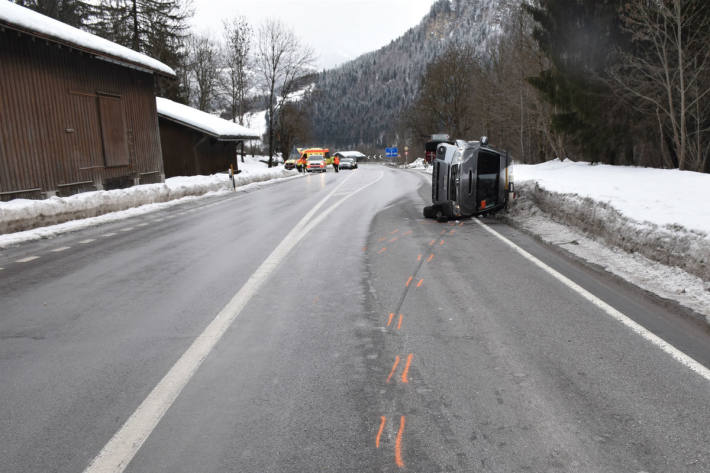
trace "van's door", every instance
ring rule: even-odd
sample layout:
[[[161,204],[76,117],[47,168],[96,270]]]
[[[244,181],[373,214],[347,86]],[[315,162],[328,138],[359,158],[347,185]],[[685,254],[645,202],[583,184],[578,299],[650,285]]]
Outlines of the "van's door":
[[[462,215],[469,216],[475,214],[476,210],[476,163],[477,153],[475,149],[467,149],[464,153],[462,162],[460,168],[459,206]]]
[[[502,156],[500,154],[488,149],[482,149],[478,150],[477,169],[476,198],[478,211],[482,211],[495,206],[501,202],[499,196],[499,190],[501,186],[500,173]]]

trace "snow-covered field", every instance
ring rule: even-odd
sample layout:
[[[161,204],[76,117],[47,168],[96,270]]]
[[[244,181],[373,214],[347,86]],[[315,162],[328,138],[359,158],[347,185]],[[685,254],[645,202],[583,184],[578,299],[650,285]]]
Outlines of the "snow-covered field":
[[[16,199],[8,202],[0,202],[0,249],[23,241],[46,238],[65,232],[104,222],[126,218],[203,196],[225,194],[233,191],[232,185],[227,173],[206,176],[177,177],[166,179],[165,183],[140,185],[124,189],[81,193],[67,197],[54,197],[43,200]],[[235,176],[237,191],[252,189],[267,181],[295,178],[300,175],[294,170],[286,170],[282,167],[269,168],[259,160],[265,158],[260,156],[253,157],[247,156],[244,163],[239,163],[240,174]]]
[[[702,315],[710,322],[710,175],[685,171],[601,165],[578,162],[553,160],[539,165],[513,165],[513,173],[519,196],[511,205],[507,217],[519,226],[549,243],[561,246],[572,253],[662,297],[676,301]]]

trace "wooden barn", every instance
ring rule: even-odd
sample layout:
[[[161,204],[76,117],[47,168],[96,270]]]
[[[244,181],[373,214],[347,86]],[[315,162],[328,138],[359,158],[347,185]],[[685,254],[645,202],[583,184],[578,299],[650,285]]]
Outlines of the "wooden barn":
[[[54,195],[66,195],[82,191],[124,187],[140,183],[161,182],[164,176],[154,92],[156,75],[175,77],[174,71],[159,61],[7,1],[0,3],[0,199],[25,198],[43,198]]]
[[[237,155],[237,145],[245,140],[258,139],[259,133],[205,112],[162,98],[156,99],[164,167],[166,177],[198,175],[207,175],[228,170],[231,164],[238,170]]]

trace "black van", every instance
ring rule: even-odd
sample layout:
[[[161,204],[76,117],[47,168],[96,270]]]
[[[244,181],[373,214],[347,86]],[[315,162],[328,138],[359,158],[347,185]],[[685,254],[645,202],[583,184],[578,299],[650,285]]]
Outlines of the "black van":
[[[458,139],[454,144],[442,143],[438,145],[432,173],[432,205],[425,207],[423,213],[425,218],[436,218],[442,221],[452,218],[468,217],[496,212],[506,206],[509,192],[512,192],[512,184],[509,174],[510,158],[507,153],[495,149],[489,146],[485,136],[479,141],[466,142]]]

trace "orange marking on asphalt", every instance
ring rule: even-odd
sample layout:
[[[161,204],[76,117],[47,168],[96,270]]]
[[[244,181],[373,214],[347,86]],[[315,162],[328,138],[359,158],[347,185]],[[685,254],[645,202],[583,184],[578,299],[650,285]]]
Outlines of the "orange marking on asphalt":
[[[390,234],[394,234],[398,232],[399,230],[400,229],[396,229],[391,232],[390,233]]]
[[[378,252],[378,254],[381,254],[386,251],[387,248],[386,247],[382,247]]]
[[[449,233],[450,234],[454,234],[455,233],[455,229],[451,229]]]
[[[365,252],[367,251],[367,247],[363,247],[362,251]]]
[[[396,465],[400,468],[404,468],[404,463],[402,459],[401,452],[401,446],[403,433],[405,425],[405,416],[401,416],[400,422],[400,426],[396,437],[395,450],[395,459]]]
[[[386,418],[385,416],[381,416],[381,421],[380,425],[375,441],[376,444],[376,448],[379,448],[381,434],[382,434],[386,422]]]
[[[434,257],[434,255],[432,252],[427,259],[426,262],[428,263],[432,261]]]
[[[443,246],[444,242],[444,240],[442,239],[439,244],[441,245],[439,246]]]
[[[418,283],[417,282],[417,287],[420,287],[422,285],[423,281],[423,279],[420,279]]]
[[[399,314],[399,321],[397,327],[398,331],[401,328],[403,319],[403,315],[401,314]]]
[[[381,242],[386,240],[387,238],[388,237],[383,237],[379,239],[378,242]]]
[[[408,287],[411,282],[413,278],[413,276],[410,276],[405,285],[405,287]]]
[[[391,324],[392,320],[394,316],[394,313],[390,313],[389,315],[388,324],[387,322],[387,326],[388,328]]]
[[[403,372],[401,377],[401,381],[404,383],[408,383],[408,372],[413,356],[414,355],[410,353],[407,358],[406,364]]]
[[[461,222],[457,225],[459,226],[463,226],[463,224],[465,223]]]
[[[319,296],[315,296],[313,302],[315,304],[317,304],[319,301]]]
[[[417,258],[417,261],[421,261],[422,256],[420,253]]]
[[[388,383],[389,383],[397,367],[400,360],[400,357],[397,355],[395,359],[395,361],[390,373],[386,381]]]
[[[407,236],[413,233],[412,232],[411,230],[410,230],[406,232],[401,235],[402,236]]]
[[[399,237],[394,237],[388,241],[391,243],[394,242],[399,239],[397,238]]]
[[[440,235],[444,235],[447,231],[445,228],[440,234]]]
[[[436,240],[434,239],[430,241],[429,246],[433,246]]]

